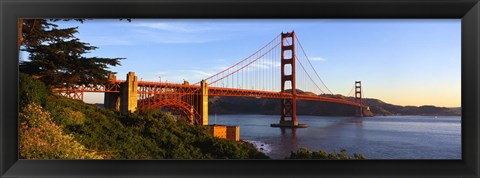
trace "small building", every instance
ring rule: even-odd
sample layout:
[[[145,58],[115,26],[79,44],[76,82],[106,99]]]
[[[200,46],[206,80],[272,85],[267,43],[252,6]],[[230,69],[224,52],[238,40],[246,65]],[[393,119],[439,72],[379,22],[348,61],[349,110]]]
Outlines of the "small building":
[[[240,139],[240,127],[238,126],[227,126],[227,136],[226,134],[227,139],[235,141],[239,141]]]
[[[215,136],[213,137],[222,138],[226,139],[227,128],[225,125],[209,125],[211,133]]]
[[[213,135],[214,137],[228,139],[234,141],[239,141],[240,139],[240,127],[238,126],[234,126],[216,125],[208,125],[210,131]]]

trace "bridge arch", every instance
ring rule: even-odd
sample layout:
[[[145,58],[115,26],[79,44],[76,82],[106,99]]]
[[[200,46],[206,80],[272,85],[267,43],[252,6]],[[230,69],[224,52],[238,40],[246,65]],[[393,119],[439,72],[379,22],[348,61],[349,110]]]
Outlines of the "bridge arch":
[[[201,121],[200,115],[193,105],[179,99],[174,98],[174,99],[159,100],[149,106],[151,108],[157,108],[161,109],[163,108],[175,113],[186,117],[190,122],[194,122],[194,124],[200,124],[200,119]]]

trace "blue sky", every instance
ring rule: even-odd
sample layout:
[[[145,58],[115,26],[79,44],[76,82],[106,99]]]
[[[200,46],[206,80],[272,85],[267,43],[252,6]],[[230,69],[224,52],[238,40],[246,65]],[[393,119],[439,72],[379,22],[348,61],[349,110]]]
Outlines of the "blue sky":
[[[313,64],[327,86],[335,93],[346,95],[350,90],[355,80],[361,80],[364,94],[367,98],[377,98],[389,103],[401,105],[431,105],[453,107],[460,107],[461,68],[460,20],[339,20],[327,19],[305,20],[230,20],[144,19],[133,19],[132,22],[113,20],[90,20],[82,23],[71,21],[57,23],[62,27],[79,26],[78,38],[99,48],[86,56],[113,57],[122,57],[127,59],[121,61],[122,65],[111,69],[118,73],[118,78],[124,79],[127,72],[133,71],[143,80],[158,81],[161,75],[162,81],[181,82],[185,79],[193,83],[214,74],[251,54],[282,32],[295,31]],[[102,94],[87,95],[85,102],[103,102]]]

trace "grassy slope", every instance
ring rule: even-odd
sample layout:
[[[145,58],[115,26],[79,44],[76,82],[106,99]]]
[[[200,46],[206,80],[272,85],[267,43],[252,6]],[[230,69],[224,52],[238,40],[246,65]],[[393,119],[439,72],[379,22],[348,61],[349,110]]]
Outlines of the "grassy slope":
[[[50,112],[57,123],[65,128],[66,132],[75,135],[78,141],[88,147],[111,156],[117,159],[158,159],[165,158],[188,159],[209,159],[213,158],[232,159],[257,158],[264,158],[265,156],[250,145],[244,143],[215,138],[203,127],[191,125],[181,120],[177,121],[170,115],[159,112],[125,114],[120,113],[58,96],[52,96],[47,98],[46,109]]]

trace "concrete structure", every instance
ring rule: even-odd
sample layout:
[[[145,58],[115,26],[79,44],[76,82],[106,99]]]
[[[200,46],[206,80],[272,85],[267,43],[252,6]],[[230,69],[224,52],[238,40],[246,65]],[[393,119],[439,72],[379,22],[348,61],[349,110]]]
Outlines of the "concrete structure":
[[[210,132],[214,137],[226,139],[234,141],[239,141],[240,139],[240,127],[238,126],[234,126],[216,125],[208,125],[209,129],[210,127]]]
[[[104,94],[104,107],[106,108],[113,109],[119,111],[120,111],[120,93],[106,92]],[[108,79],[110,83],[114,83],[116,80],[116,75],[112,73],[110,73]]]
[[[208,85],[206,82],[206,80],[202,80],[200,84],[201,89],[199,97],[199,103],[197,106],[198,110],[197,110],[200,116],[200,124],[203,125],[208,125]]]
[[[239,141],[240,139],[240,127],[238,126],[227,126],[227,131],[226,138],[233,141]]]
[[[129,72],[127,75],[127,79],[125,83],[122,84],[121,89],[121,93],[122,97],[120,98],[125,98],[124,102],[120,101],[120,111],[123,112],[132,112],[136,111],[137,107],[138,99],[137,100],[138,94],[138,77],[134,75],[136,74],[133,72]]]
[[[224,125],[209,125],[210,129],[210,131],[213,135],[213,136],[218,138],[222,138],[226,139],[227,137],[227,127]]]
[[[118,93],[105,93],[104,102],[104,104],[105,108],[114,109],[125,113],[129,112],[133,112],[136,111],[137,107],[138,99],[137,100],[138,94],[138,77],[134,75],[136,74],[133,72],[129,72],[127,75],[127,79],[125,83],[120,84],[120,92]],[[109,75],[109,80],[112,81],[116,81],[116,77],[114,73]]]

